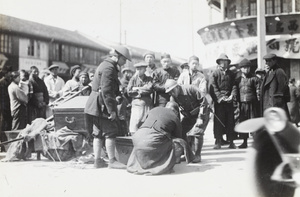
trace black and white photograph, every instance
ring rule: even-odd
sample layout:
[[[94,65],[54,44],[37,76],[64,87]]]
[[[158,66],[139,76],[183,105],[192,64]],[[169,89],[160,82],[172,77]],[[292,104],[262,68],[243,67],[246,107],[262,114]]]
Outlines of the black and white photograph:
[[[62,0],[0,0],[0,197],[97,197],[197,197],[300,197],[300,0]]]

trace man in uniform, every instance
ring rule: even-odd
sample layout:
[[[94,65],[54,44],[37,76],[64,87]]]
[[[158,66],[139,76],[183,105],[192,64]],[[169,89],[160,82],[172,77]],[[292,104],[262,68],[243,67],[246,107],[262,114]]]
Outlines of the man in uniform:
[[[95,74],[92,84],[92,91],[86,104],[85,111],[87,115],[88,126],[89,134],[93,133],[92,134],[94,138],[93,141],[93,145],[95,160],[94,166],[96,168],[107,167],[103,159],[101,159],[101,150],[105,139],[105,145],[109,160],[108,168],[113,168],[120,169],[124,169],[127,167],[125,165],[117,161],[115,157],[115,139],[119,132],[118,123],[117,110],[117,106],[119,98],[121,98],[121,94],[119,88],[120,83],[118,79],[118,64],[120,67],[125,64],[127,60],[131,61],[131,56],[128,49],[123,46],[117,46],[114,48],[114,52],[111,57],[103,61],[98,67]]]
[[[195,159],[191,162],[196,163],[201,162],[201,152],[203,144],[203,139],[204,133],[209,121],[209,108],[208,101],[198,88],[193,85],[178,85],[176,81],[172,79],[168,79],[165,84],[165,92],[171,96],[171,100],[174,100],[179,106],[183,115],[182,124],[183,139],[187,140],[187,141],[191,147],[194,147]]]

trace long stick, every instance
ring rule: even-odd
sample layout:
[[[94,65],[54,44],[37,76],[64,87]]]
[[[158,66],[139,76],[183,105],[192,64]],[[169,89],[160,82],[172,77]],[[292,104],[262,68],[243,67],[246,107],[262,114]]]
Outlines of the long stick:
[[[24,137],[19,137],[21,138],[16,138],[12,140],[7,141],[0,143],[0,146],[3,145],[14,142],[19,141],[24,139]]]
[[[225,125],[224,124],[217,115],[216,115],[212,109],[213,108],[208,107],[211,112],[212,114],[213,112],[213,114],[216,118],[221,124],[225,129]]]

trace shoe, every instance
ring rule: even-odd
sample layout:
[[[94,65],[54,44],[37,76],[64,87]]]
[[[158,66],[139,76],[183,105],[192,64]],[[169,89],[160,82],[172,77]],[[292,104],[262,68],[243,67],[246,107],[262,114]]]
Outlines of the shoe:
[[[228,148],[231,149],[236,149],[237,148],[235,144],[233,142],[231,143],[230,144]]]
[[[224,139],[221,139],[221,145],[229,145],[231,143],[229,141],[225,141]]]
[[[108,165],[108,168],[113,169],[126,169],[127,167],[127,166],[119,162],[115,159],[114,159],[110,160],[110,161]]]
[[[247,144],[248,143],[243,143],[239,146],[237,147],[240,149],[244,149],[248,147]]]
[[[213,148],[214,149],[221,149],[221,145],[220,144],[216,144]]]
[[[94,168],[104,168],[108,166],[103,159],[96,159],[94,162]]]
[[[193,163],[197,163],[201,162],[201,155],[196,155],[193,161],[191,162]]]

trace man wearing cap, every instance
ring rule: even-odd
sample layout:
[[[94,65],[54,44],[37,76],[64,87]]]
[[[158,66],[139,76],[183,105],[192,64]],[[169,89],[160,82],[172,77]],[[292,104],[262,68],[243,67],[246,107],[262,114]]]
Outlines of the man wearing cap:
[[[121,94],[119,88],[120,83],[118,77],[118,68],[124,65],[127,60],[131,61],[131,56],[128,49],[123,46],[114,46],[114,52],[111,57],[106,59],[97,67],[94,78],[92,82],[92,91],[89,97],[85,107],[85,112],[87,116],[87,121],[88,133],[93,135],[93,145],[95,161],[94,166],[96,168],[106,167],[106,164],[102,158],[101,160],[101,150],[104,143],[105,145],[108,156],[109,160],[108,168],[121,168],[125,169],[127,167],[123,164],[118,162],[115,157],[115,139],[119,132],[118,124],[117,109],[117,97],[120,98]]]
[[[80,91],[80,96],[89,96],[91,92],[91,89],[89,77],[87,72],[83,71],[82,70],[79,74],[79,80],[78,87],[78,91]]]
[[[194,85],[199,88],[202,93],[206,94],[207,92],[207,82],[203,73],[200,72],[199,67],[200,66],[199,62],[199,58],[196,56],[192,56],[189,58],[189,62],[187,66],[189,72],[182,72],[179,77],[178,82],[179,85],[189,84]],[[185,66],[185,64],[184,64],[180,66]]]
[[[203,144],[203,139],[204,133],[209,121],[209,114],[210,114],[208,102],[204,95],[198,88],[193,85],[178,85],[174,79],[168,79],[165,84],[165,91],[171,96],[171,100],[175,101],[179,106],[183,115],[182,122],[181,120],[182,126],[183,138],[189,143],[190,147],[194,147],[195,159],[192,161],[195,163],[201,162],[201,152]]]
[[[235,79],[235,74],[229,70],[229,66],[231,61],[226,54],[221,54],[216,61],[218,65],[216,70],[212,74],[210,79],[211,83],[209,88],[211,96],[214,102],[214,108],[215,112],[214,121],[214,136],[216,140],[216,144],[214,149],[220,149],[221,147],[223,133],[227,135],[227,138],[230,142],[229,148],[235,149],[236,147],[233,141],[235,137],[234,128],[235,124],[234,117],[234,112],[233,99],[236,99],[237,89]]]
[[[131,110],[131,114],[129,128],[130,133],[133,134],[137,131],[139,127],[144,121],[148,112],[153,108],[153,104],[152,101],[151,96],[150,96],[153,91],[152,86],[152,78],[148,76],[145,75],[146,69],[148,65],[149,64],[145,62],[141,62],[134,65],[136,69],[136,73],[130,80],[127,88],[127,92],[130,97],[132,97]]]
[[[81,71],[81,67],[79,65],[75,65],[70,68],[70,73],[71,79],[67,81],[64,87],[63,88],[63,95],[65,95],[69,92],[71,92],[77,90],[78,90],[79,84],[79,75]]]
[[[268,108],[273,107],[279,107],[283,109],[284,109],[288,116],[289,118],[289,111],[288,113],[287,103],[289,100],[289,95],[288,78],[283,69],[279,67],[278,63],[278,59],[276,55],[274,54],[268,54],[263,57],[264,61],[265,59],[266,64],[269,68],[263,81],[261,87],[261,112],[262,112]]]
[[[237,83],[238,81],[238,86],[237,91],[238,89],[237,99],[239,102],[240,113],[239,116],[239,121],[242,122],[246,120],[258,117],[258,113],[257,109],[258,101],[256,93],[259,85],[257,79],[254,74],[250,73],[251,62],[248,59],[244,58],[239,64],[239,65],[241,72],[241,76],[238,78]],[[243,139],[243,143],[237,148],[247,148],[248,145],[247,142],[249,135],[248,133],[242,133],[238,135]]]
[[[145,73],[146,75],[151,77],[153,78],[154,73],[156,69],[155,60],[155,54],[153,52],[149,51],[148,50],[145,54],[144,52],[143,58],[144,56],[144,60],[147,64],[148,62],[148,65],[146,69],[146,73]]]
[[[167,79],[172,79],[177,80],[180,74],[179,70],[172,67],[171,66],[172,60],[171,62],[171,57],[170,55],[165,53],[161,57],[161,62],[162,68],[158,68],[154,74],[153,79],[153,87],[156,92],[156,97],[154,100],[154,105],[156,106],[160,106],[165,107],[166,103],[170,100],[170,98],[169,94],[165,93],[165,84]]]
[[[50,75],[44,78],[44,81],[46,86],[48,90],[49,96],[49,103],[53,102],[55,100],[61,96],[62,96],[62,88],[64,87],[65,83],[63,79],[56,74],[58,74],[58,70],[59,66],[53,64],[48,68],[50,72]]]
[[[11,75],[12,77],[12,81],[10,85],[8,87],[8,91],[10,99],[10,103],[12,120],[12,130],[24,129],[26,127],[27,123],[27,118],[26,120],[27,115],[27,111],[26,107],[28,102],[28,98],[25,92],[21,90],[19,86],[20,80],[20,74],[18,71],[14,71]]]

